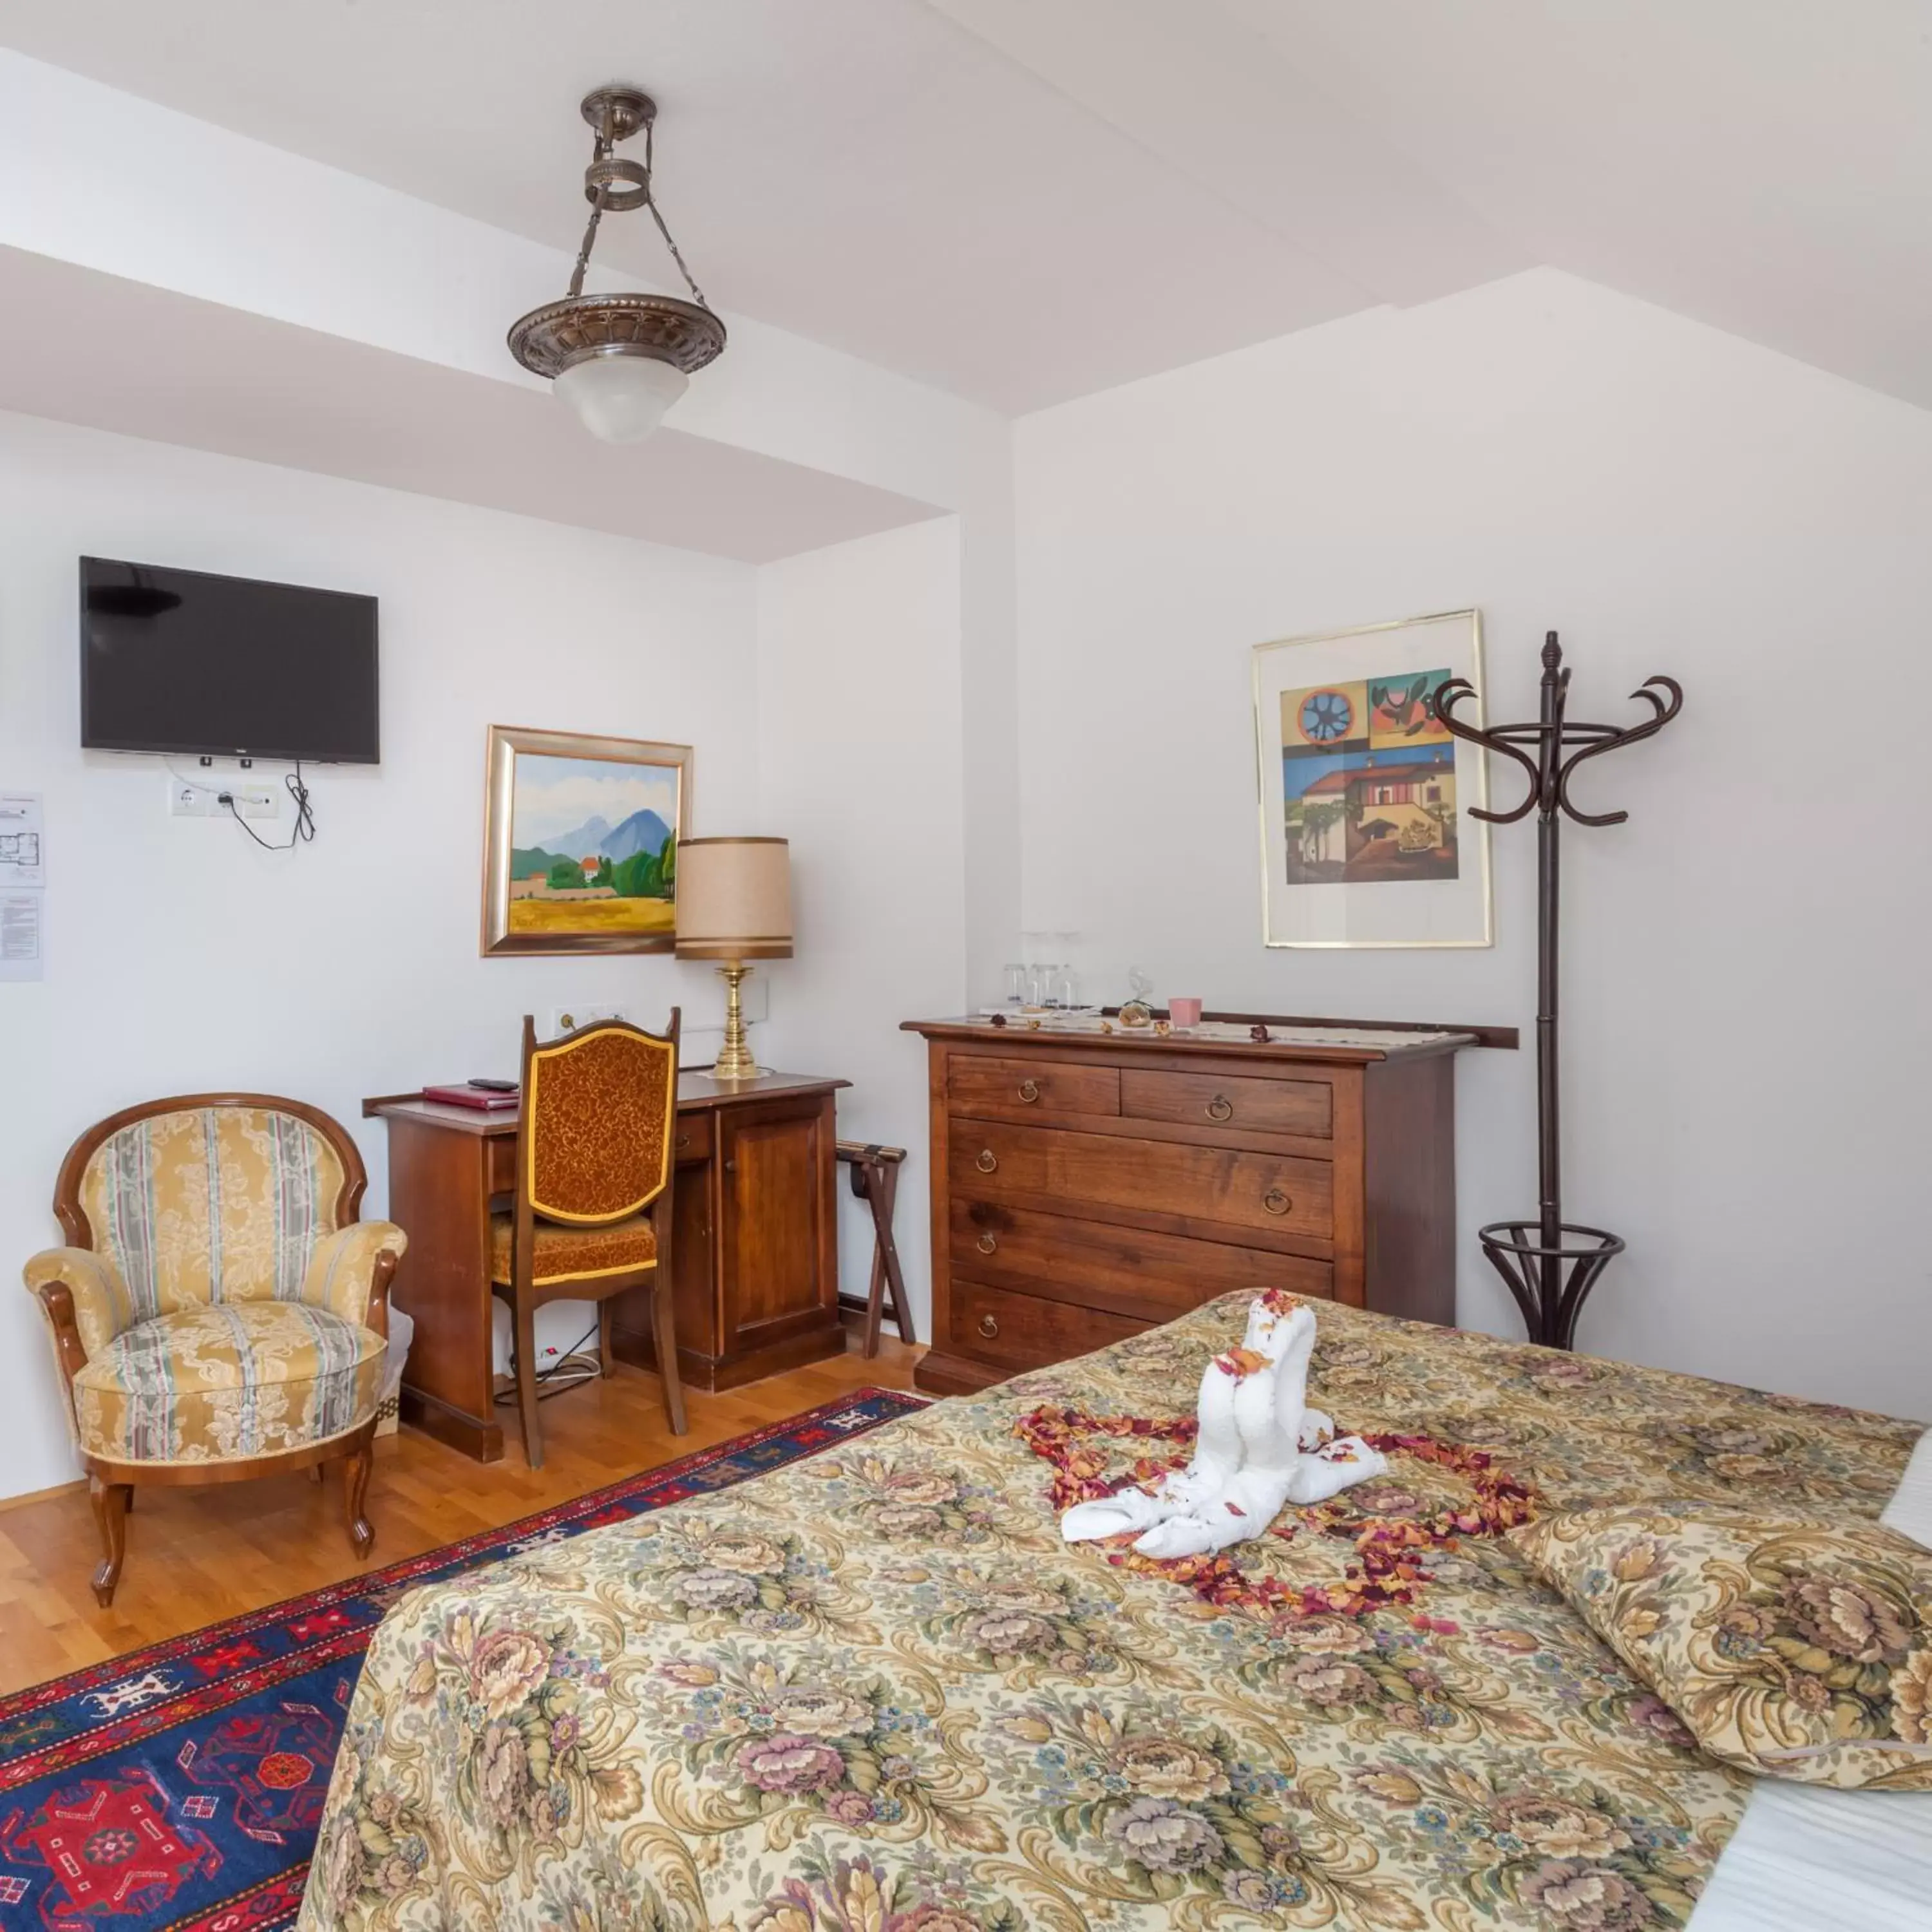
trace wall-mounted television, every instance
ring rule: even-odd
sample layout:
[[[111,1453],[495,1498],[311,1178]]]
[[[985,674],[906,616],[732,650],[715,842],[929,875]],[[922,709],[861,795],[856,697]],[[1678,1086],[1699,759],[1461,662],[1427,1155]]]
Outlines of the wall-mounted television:
[[[80,560],[82,743],[86,748],[370,764],[380,761],[377,599],[371,596],[85,556]]]

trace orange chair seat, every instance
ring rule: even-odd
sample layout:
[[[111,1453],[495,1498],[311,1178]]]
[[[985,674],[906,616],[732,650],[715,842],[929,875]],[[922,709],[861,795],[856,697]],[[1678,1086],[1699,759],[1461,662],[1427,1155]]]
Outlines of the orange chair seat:
[[[642,1214],[599,1226],[579,1226],[536,1220],[534,1225],[533,1286],[631,1272],[655,1265],[657,1258],[656,1232],[649,1216]],[[502,1212],[492,1216],[492,1280],[506,1286],[513,1285],[514,1214]]]

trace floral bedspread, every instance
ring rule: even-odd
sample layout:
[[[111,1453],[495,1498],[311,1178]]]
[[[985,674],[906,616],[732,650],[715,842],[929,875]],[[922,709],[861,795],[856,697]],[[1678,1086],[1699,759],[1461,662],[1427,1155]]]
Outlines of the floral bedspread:
[[[1382,1479],[1237,1550],[1239,1586],[1210,1601],[1184,1577],[1058,1539],[1037,1420],[1042,1412],[1169,1424],[1190,1412],[1203,1363],[1240,1331],[1247,1297],[1232,1296],[1108,1350],[927,1411],[777,1474],[552,1546],[399,1601],[374,1640],[352,1703],[301,1922],[304,1932],[1008,1932],[1254,1926],[1633,1932],[1682,1925],[1742,1808],[1748,1780],[1698,1754],[1676,1721],[1474,1511],[1468,1534],[1439,1533],[1471,1504],[1476,1451],[1544,1510],[1670,1496],[1876,1516],[1899,1478],[1916,1426],[1727,1386],[1324,1306],[1310,1396],[1347,1428],[1417,1438]],[[1426,1525],[1393,1588],[1360,1592],[1361,1532]],[[1082,1454],[1126,1472],[1148,1442],[1088,1432]]]

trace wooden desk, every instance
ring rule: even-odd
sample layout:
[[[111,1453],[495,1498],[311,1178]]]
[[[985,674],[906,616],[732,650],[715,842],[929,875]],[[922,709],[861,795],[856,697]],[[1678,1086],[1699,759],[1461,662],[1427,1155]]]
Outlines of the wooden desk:
[[[718,1083],[702,1072],[682,1072],[679,1080],[678,1174],[672,1275],[680,1366],[686,1384],[707,1392],[733,1387],[843,1351],[837,1294],[835,1094],[848,1081],[774,1072],[748,1082]],[[487,1462],[503,1455],[503,1434],[494,1404],[490,1214],[511,1204],[520,1117],[516,1108],[490,1113],[428,1102],[414,1094],[372,1097],[363,1103],[364,1116],[386,1120],[388,1141],[388,1217],[405,1228],[410,1245],[396,1276],[393,1298],[416,1323],[400,1396],[403,1418]],[[632,1293],[616,1300],[614,1350],[622,1360],[655,1368],[645,1298]]]

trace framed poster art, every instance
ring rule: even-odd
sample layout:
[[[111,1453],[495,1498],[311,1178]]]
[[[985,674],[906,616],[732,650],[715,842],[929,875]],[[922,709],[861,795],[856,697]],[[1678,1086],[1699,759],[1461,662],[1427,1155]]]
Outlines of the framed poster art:
[[[1252,654],[1263,882],[1264,942],[1271,947],[1489,946],[1493,941],[1488,826],[1469,810],[1486,804],[1486,773],[1481,751],[1454,738],[1436,716],[1435,694],[1450,677],[1467,678],[1477,693],[1457,713],[1480,724],[1483,693],[1480,613],[1467,610],[1261,644]]]
[[[674,946],[677,849],[688,831],[692,748],[676,744],[492,725],[488,743],[482,952],[485,956],[667,952]]]

